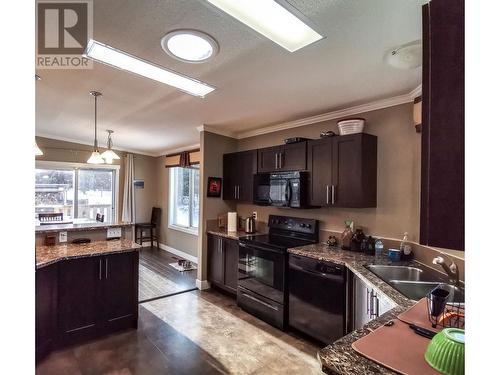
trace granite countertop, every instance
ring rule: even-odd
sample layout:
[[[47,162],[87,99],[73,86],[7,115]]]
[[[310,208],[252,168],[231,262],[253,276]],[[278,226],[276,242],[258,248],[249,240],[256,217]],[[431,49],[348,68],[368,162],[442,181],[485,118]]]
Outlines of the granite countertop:
[[[358,354],[350,345],[354,342],[390,320],[395,318],[401,313],[416,303],[404,296],[366,268],[366,264],[393,264],[386,256],[376,257],[357,252],[347,251],[331,247],[325,244],[318,244],[288,249],[289,253],[344,265],[363,281],[372,287],[378,294],[382,294],[392,301],[397,306],[379,317],[371,321],[362,328],[354,331],[322,349],[317,354],[323,372],[331,374],[367,374],[371,373],[382,374],[395,374],[395,372],[380,365]],[[398,262],[397,265],[417,265],[416,261]]]
[[[264,233],[256,232],[252,234],[248,234],[243,231],[240,230],[235,232],[231,231],[228,231],[224,228],[214,228],[216,229],[207,230],[207,233],[214,235],[223,237],[231,239],[237,240],[243,237],[246,237],[254,235],[262,234]]]
[[[120,222],[112,223],[90,222],[73,222],[75,223],[53,224],[49,224],[39,225],[35,226],[35,233],[53,233],[61,231],[80,231],[101,230],[113,227],[123,227],[135,225],[132,223]]]
[[[72,244],[72,243],[49,246],[44,245],[36,246],[36,268],[38,269],[63,260],[74,258],[79,258],[103,255],[105,254],[137,251],[142,247],[131,240],[125,239],[118,239],[120,240],[98,241],[82,244]]]

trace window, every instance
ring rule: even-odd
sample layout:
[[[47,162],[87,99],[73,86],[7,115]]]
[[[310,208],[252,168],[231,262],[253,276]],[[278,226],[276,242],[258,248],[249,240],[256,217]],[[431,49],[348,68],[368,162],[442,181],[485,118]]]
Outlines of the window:
[[[97,213],[104,215],[104,222],[110,222],[116,221],[116,214],[115,210],[117,198],[116,191],[119,170],[117,166],[102,168],[87,168],[86,164],[78,164],[51,162],[42,162],[37,165],[35,172],[35,216],[41,213],[63,213],[64,220],[76,222],[95,221]]]
[[[199,168],[178,168],[170,168],[170,186],[169,209],[169,227],[185,231],[194,234],[198,234],[199,216]]]

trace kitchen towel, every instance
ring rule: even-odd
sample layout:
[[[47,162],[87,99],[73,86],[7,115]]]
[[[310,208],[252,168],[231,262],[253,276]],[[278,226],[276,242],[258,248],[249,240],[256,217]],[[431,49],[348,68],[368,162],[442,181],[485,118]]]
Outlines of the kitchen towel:
[[[228,215],[228,221],[227,228],[228,232],[236,232],[237,230],[237,212],[229,212]]]

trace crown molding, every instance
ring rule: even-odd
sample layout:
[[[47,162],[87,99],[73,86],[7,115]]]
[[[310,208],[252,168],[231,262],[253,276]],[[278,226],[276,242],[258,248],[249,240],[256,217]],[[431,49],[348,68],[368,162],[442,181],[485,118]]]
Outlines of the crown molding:
[[[236,133],[229,131],[218,129],[208,125],[202,125],[195,128],[200,132],[205,131],[232,138],[238,138]]]
[[[200,148],[200,143],[195,143],[197,144],[193,144],[180,147],[171,149],[167,149],[161,152],[157,155],[155,156],[163,156],[171,154],[179,153],[185,151],[190,151],[197,148]]]
[[[236,138],[241,139],[266,134],[278,131],[317,123],[341,118],[390,107],[407,103],[413,102],[414,98],[421,94],[421,84],[408,93],[359,105],[321,114],[305,118],[277,124],[236,134]]]
[[[82,145],[93,146],[93,142],[84,141],[67,137],[64,137],[51,134],[42,132],[36,132],[35,136],[45,138],[62,141],[74,143]],[[128,148],[122,148],[113,146],[113,150],[132,153],[142,155],[154,157],[160,156],[162,154],[150,153],[146,152]],[[98,147],[101,149],[105,149],[107,147]],[[86,151],[84,150],[74,150],[77,151]]]
[[[407,94],[414,99],[422,94],[422,85],[420,84],[414,89]]]

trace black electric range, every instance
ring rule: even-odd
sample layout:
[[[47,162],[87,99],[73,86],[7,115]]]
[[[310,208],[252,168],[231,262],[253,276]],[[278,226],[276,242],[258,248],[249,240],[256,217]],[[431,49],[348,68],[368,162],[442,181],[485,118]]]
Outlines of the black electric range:
[[[240,307],[267,322],[283,330],[287,324],[288,308],[287,293],[288,283],[287,248],[302,246],[318,242],[319,225],[317,220],[282,216],[270,215],[268,220],[269,234],[265,235],[255,235],[240,239],[239,244],[239,262],[237,300]]]

